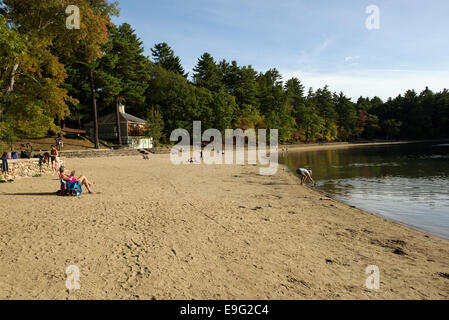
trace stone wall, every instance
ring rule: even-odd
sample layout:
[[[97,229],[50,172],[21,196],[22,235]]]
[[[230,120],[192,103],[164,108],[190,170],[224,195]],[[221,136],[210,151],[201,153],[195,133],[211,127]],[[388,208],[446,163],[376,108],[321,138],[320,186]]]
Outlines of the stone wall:
[[[141,155],[140,151],[149,151],[154,154],[170,154],[171,148],[166,146],[164,147],[160,147],[149,149],[141,149],[123,148],[114,150],[112,149],[88,150],[72,151],[60,151],[60,158],[86,158],[109,157],[116,157],[135,156],[139,156]]]
[[[15,180],[20,178],[29,177],[35,177],[52,172],[51,165],[43,164],[42,167],[42,173],[39,165],[39,159],[19,159],[17,160],[8,160],[9,172],[5,173],[0,173],[0,180]]]
[[[89,150],[71,151],[61,151],[59,154],[61,158],[87,158],[110,157],[114,157],[135,156],[139,156],[140,154],[139,150],[135,149],[124,148],[124,149],[113,150],[111,149]]]

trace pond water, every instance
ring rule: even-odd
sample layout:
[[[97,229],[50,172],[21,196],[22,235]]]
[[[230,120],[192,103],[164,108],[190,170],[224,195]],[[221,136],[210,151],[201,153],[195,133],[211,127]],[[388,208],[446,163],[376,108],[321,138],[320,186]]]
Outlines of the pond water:
[[[294,172],[298,167],[313,169],[313,177],[317,182],[316,189],[329,195],[336,199],[370,212],[433,234],[444,238],[449,239],[449,143],[427,143],[387,146],[375,146],[323,151],[291,151],[280,159],[285,164]]]

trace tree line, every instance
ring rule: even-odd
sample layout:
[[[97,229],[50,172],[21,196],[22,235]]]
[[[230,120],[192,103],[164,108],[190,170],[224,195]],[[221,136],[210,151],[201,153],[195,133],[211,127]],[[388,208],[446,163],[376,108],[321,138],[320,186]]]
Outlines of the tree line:
[[[179,58],[167,43],[158,43],[151,50],[151,57],[145,56],[143,44],[132,27],[126,23],[118,26],[111,24],[111,17],[118,14],[117,4],[102,0],[46,0],[27,3],[21,0],[2,0],[0,5],[0,137],[2,142],[10,142],[19,137],[41,137],[51,132],[59,132],[61,124],[82,128],[88,121],[97,126],[98,117],[115,112],[118,125],[119,104],[124,103],[130,113],[149,121],[148,134],[158,142],[167,142],[171,132],[176,128],[192,129],[193,120],[202,121],[204,128],[215,128],[223,131],[228,128],[279,129],[279,138],[281,143],[348,141],[356,139],[433,139],[449,137],[449,91],[434,92],[427,88],[420,93],[410,90],[402,95],[383,101],[377,97],[371,98],[361,97],[354,102],[344,94],[330,91],[328,86],[314,90],[305,88],[297,77],[283,81],[282,75],[274,68],[264,72],[256,71],[251,65],[243,66],[234,61],[216,60],[210,53],[203,53],[191,74],[186,73]],[[65,8],[69,3],[79,6],[83,16],[79,30],[67,30],[64,21]],[[96,129],[93,137],[96,147],[100,146]],[[117,124],[119,144],[121,133]]]

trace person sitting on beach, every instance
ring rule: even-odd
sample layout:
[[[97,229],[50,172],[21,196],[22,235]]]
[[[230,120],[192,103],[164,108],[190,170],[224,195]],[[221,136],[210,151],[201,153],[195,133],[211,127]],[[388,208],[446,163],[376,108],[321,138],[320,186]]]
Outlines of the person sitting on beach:
[[[201,163],[197,161],[195,157],[191,157],[190,159],[189,157],[188,163],[191,164],[199,164]]]
[[[47,164],[47,169],[49,166],[50,161],[50,157],[51,157],[49,152],[45,152],[42,158],[42,162],[43,164]]]
[[[297,172],[301,177],[301,185],[305,185],[303,184],[309,179],[311,180],[313,184],[316,184],[312,177],[312,170],[308,170],[303,168],[299,168],[298,170],[297,168]]]
[[[143,160],[150,160],[149,155],[149,153],[147,151],[143,150],[139,152],[142,154]]]
[[[80,182],[82,186],[85,186],[89,193],[91,194],[95,193],[91,190],[91,187],[95,184],[90,182],[89,182],[86,177],[82,176],[77,179],[75,178],[71,175],[66,174],[66,170],[64,167],[60,167],[60,172],[59,174],[61,179],[62,179],[66,182],[68,187],[70,188],[78,181]],[[71,173],[74,174],[74,172]]]

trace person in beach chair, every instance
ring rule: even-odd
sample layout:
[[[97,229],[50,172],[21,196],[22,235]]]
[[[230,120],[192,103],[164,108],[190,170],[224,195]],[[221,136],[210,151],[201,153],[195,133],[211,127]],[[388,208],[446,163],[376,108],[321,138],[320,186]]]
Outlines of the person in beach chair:
[[[78,181],[77,181],[73,184],[64,180],[61,177],[61,187],[59,191],[58,192],[59,195],[64,196],[80,196],[82,193],[82,187],[80,182]]]
[[[298,170],[297,168],[297,175],[298,173],[301,177],[301,185],[305,185],[303,184],[309,179],[311,180],[313,184],[316,184],[312,177],[312,170],[308,170],[303,168],[299,168]]]
[[[67,190],[69,194],[76,195],[80,195],[82,192],[82,186],[85,186],[89,193],[92,194],[94,193],[91,188],[94,184],[88,181],[86,177],[82,176],[77,179],[75,178],[71,175],[66,174],[66,170],[64,167],[60,167],[60,173],[59,173],[61,180],[61,187],[63,187],[65,191],[64,192],[61,188],[61,193],[67,192]],[[71,173],[74,174],[74,172]]]

